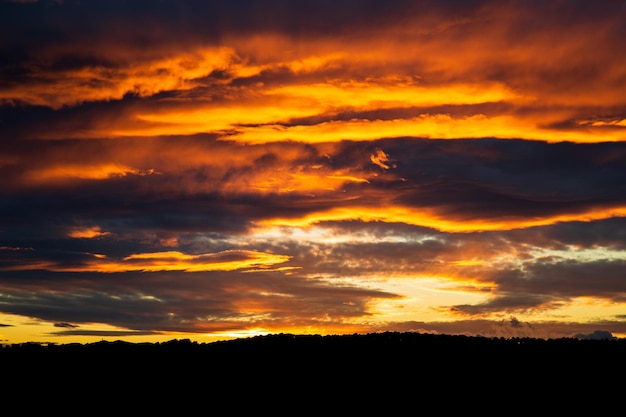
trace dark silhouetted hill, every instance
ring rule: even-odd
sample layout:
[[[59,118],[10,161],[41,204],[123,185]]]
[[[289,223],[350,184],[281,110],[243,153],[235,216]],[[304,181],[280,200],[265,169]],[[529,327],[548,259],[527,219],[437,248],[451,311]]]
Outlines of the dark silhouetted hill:
[[[354,401],[362,408],[365,401],[431,401],[445,394],[453,402],[470,396],[513,397],[526,401],[554,401],[565,394],[569,400],[592,400],[591,394],[602,390],[609,398],[616,390],[623,393],[623,384],[619,381],[626,369],[626,339],[607,340],[495,338],[387,332],[373,334],[328,336],[279,334],[208,343],[197,343],[186,339],[157,343],[99,342],[87,344],[43,345],[32,343],[12,345],[0,349],[3,388],[41,389],[63,395],[111,396],[136,401],[145,391],[150,393],[146,401],[194,401],[206,400],[223,401],[228,395],[261,396],[270,402],[272,397],[316,401]]]

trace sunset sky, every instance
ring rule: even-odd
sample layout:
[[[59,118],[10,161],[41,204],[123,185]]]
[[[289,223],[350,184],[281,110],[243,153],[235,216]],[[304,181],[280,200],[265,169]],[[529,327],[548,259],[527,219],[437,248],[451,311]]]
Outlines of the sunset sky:
[[[272,333],[343,334],[395,331],[511,337],[590,337],[601,332],[626,338],[626,1],[378,1],[372,0],[156,1],[0,0],[0,343],[121,341],[152,342],[185,338],[202,342]]]

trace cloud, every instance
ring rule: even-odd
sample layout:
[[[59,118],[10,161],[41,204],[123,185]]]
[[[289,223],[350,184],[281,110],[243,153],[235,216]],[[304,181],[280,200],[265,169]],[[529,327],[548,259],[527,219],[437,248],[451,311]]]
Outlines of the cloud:
[[[603,330],[596,330],[589,334],[577,334],[575,337],[579,339],[594,340],[613,340],[617,339],[617,338],[613,336],[611,332]]]
[[[68,236],[73,238],[82,239],[87,239],[100,237],[105,236],[110,232],[102,231],[99,226],[94,226],[92,227],[78,227],[73,229],[69,231]]]
[[[289,260],[288,256],[251,251],[239,250],[230,250],[217,253],[191,255],[175,251],[148,253],[138,253],[132,254],[120,260],[111,260],[106,255],[96,254],[83,256],[83,261],[79,264],[57,264],[53,262],[39,261],[10,266],[6,270],[23,270],[42,269],[60,272],[100,272],[104,273],[138,271],[183,271],[196,272],[217,270],[222,271],[245,269],[258,269],[271,270],[273,265],[283,263]]]
[[[516,5],[474,1],[463,7],[445,2],[433,6],[399,1],[382,8],[374,2],[330,4],[272,2],[272,15],[250,2],[239,7],[192,2],[183,8],[168,0],[155,7],[114,2],[107,6],[68,2],[61,5],[5,5],[7,16],[29,14],[30,20],[5,19],[7,65],[0,95],[5,103],[39,105],[59,109],[87,102],[109,102],[116,109],[129,98],[154,98],[153,106],[132,109],[127,107],[114,120],[93,121],[81,129],[65,129],[72,137],[159,135],[206,133],[224,134],[231,139],[253,142],[289,139],[311,141],[373,138],[364,132],[375,130],[384,136],[465,137],[513,137],[561,142],[562,120],[574,119],[582,122],[568,124],[567,140],[597,142],[597,126],[584,122],[612,109],[623,109],[625,103],[617,88],[608,87],[622,82],[626,68],[615,55],[623,32],[620,17],[625,12],[616,4],[564,9],[552,1],[529,10]],[[338,112],[358,112],[423,106],[423,113],[396,120],[355,119],[285,127],[290,119],[323,117]],[[426,109],[450,105],[479,105],[487,103],[506,103],[509,111],[488,115],[478,112],[459,117]],[[622,141],[621,132],[604,130],[602,140]],[[140,24],[146,25],[141,37],[131,36]],[[40,28],[40,32],[23,31],[23,23]],[[70,24],[77,16],[86,24],[79,26]],[[42,37],[26,33],[51,33],[55,36]],[[603,122],[618,126],[620,118]],[[542,20],[537,22],[535,13],[542,13]],[[114,24],[117,30],[112,34],[108,28]]]
[[[71,328],[74,328],[79,327],[79,326],[71,324],[72,323],[56,323],[55,322],[54,327]]]
[[[127,273],[123,283],[115,277],[100,280],[96,274],[87,280],[85,275],[78,281],[67,280],[55,293],[32,293],[25,285],[17,286],[12,289],[4,284],[1,299],[4,311],[14,314],[24,314],[28,312],[42,319],[56,321],[63,316],[73,323],[105,323],[125,329],[160,332],[214,332],[250,328],[273,328],[276,324],[299,327],[303,324],[313,329],[354,329],[358,327],[349,323],[350,319],[362,316],[371,298],[391,298],[396,296],[384,292],[347,286],[339,288],[314,279],[306,279],[285,275],[277,281],[276,272],[260,272],[253,274],[226,272],[184,273],[189,277],[179,276],[180,272]],[[33,279],[32,273],[28,281]]]
[[[372,154],[370,157],[371,162],[377,165],[386,170],[390,168],[390,166],[386,164],[389,160],[389,156],[379,149],[377,149],[375,154]]]

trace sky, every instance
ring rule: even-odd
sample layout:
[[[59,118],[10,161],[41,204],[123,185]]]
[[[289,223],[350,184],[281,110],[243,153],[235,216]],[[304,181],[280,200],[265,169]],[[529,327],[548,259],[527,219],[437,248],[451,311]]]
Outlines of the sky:
[[[396,331],[496,337],[626,337],[626,58],[626,1],[376,1],[372,0],[156,1],[0,0],[0,343],[84,343],[105,340],[148,342],[187,339],[203,342],[275,333],[328,335]]]

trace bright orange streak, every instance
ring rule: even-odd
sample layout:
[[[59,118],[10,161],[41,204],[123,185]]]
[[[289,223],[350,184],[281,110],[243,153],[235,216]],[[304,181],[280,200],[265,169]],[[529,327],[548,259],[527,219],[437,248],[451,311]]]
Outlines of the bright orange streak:
[[[493,137],[500,138],[520,138],[550,142],[570,141],[584,143],[592,143],[600,141],[625,141],[626,137],[620,130],[604,131],[600,136],[596,130],[576,130],[561,132],[540,127],[536,119],[530,120],[506,115],[490,117],[480,114],[467,117],[455,118],[447,114],[425,114],[418,117],[407,119],[383,120],[356,120],[327,122],[314,125],[298,125],[294,126],[270,125],[240,128],[237,133],[228,136],[229,139],[241,142],[258,143],[291,140],[312,143],[330,142],[345,140],[376,140],[382,138],[405,137],[427,137],[445,139]]]
[[[577,122],[578,125],[585,126],[599,127],[610,126],[617,126],[626,127],[626,119],[616,119],[612,120],[582,120]]]
[[[367,179],[350,176],[344,175],[333,175],[331,176],[327,176],[328,179],[352,182],[357,182],[370,183]]]
[[[288,193],[292,192],[307,193],[334,190],[340,187],[347,182],[361,182],[368,183],[367,179],[346,175],[332,175],[300,173],[284,173],[268,172],[263,175],[258,175],[248,180],[244,186],[244,190],[250,187],[256,190],[267,193]]]
[[[435,210],[423,210],[405,207],[342,207],[308,215],[300,218],[277,218],[260,221],[256,224],[262,229],[283,226],[306,228],[323,221],[335,221],[358,220],[366,222],[380,221],[389,222],[398,222],[413,225],[428,227],[447,232],[472,232],[502,230],[508,230],[549,225],[561,222],[578,221],[592,221],[615,217],[626,217],[626,207],[618,207],[592,210],[582,213],[568,213],[538,218],[512,217],[502,220],[496,218],[482,219],[455,219],[438,215]]]
[[[117,164],[111,163],[112,164],[90,165],[63,165],[34,171],[26,175],[27,179],[36,183],[45,182],[52,182],[64,180],[70,178],[94,180],[102,180],[117,176],[125,176],[130,174],[135,175],[147,175],[154,174],[154,170],[140,170]]]
[[[106,235],[110,233],[101,231],[100,227],[94,226],[95,227],[80,228],[76,228],[71,230],[68,234],[69,237],[82,239],[83,238],[89,239]]]
[[[190,255],[175,251],[136,254],[128,256],[121,261],[111,261],[102,255],[94,255],[94,259],[84,265],[72,266],[66,266],[45,262],[39,262],[8,268],[8,270],[28,270],[43,269],[60,272],[95,272],[108,273],[138,271],[148,272],[169,271],[201,272],[206,271],[229,271],[252,268],[265,268],[269,270],[274,265],[289,261],[289,256],[254,251],[238,250],[222,251],[224,252],[196,255]]]
[[[485,264],[487,262],[480,260],[475,260],[468,259],[464,260],[459,260],[450,262],[450,264],[454,265],[455,266],[462,266],[460,267],[467,266],[481,266]]]
[[[479,84],[458,84],[435,86],[426,86],[418,85],[413,79],[406,77],[393,77],[389,76],[360,82],[351,80],[337,80],[320,83],[284,86],[266,90],[265,94],[272,96],[286,96],[300,102],[317,103],[317,105],[327,109],[349,107],[359,109],[379,109],[401,107],[444,105],[457,104],[472,104],[505,101],[516,101],[522,98],[501,84],[490,82]]]
[[[284,255],[278,255],[262,252],[237,250],[219,252],[215,254],[189,255],[174,251],[130,255],[123,260],[131,263],[116,263],[105,265],[103,272],[121,272],[131,270],[153,271],[176,270],[182,270],[188,272],[213,271],[218,270],[227,271],[273,265],[287,262],[291,257]]]
[[[157,135],[192,134],[202,132],[217,132],[237,128],[241,124],[262,124],[315,114],[311,108],[303,107],[301,103],[295,106],[285,103],[284,107],[269,99],[269,103],[218,107],[196,108],[192,110],[145,114],[140,114],[136,116],[138,120],[151,123],[146,126],[132,126],[109,130],[105,133],[114,136],[144,135],[148,136]]]

